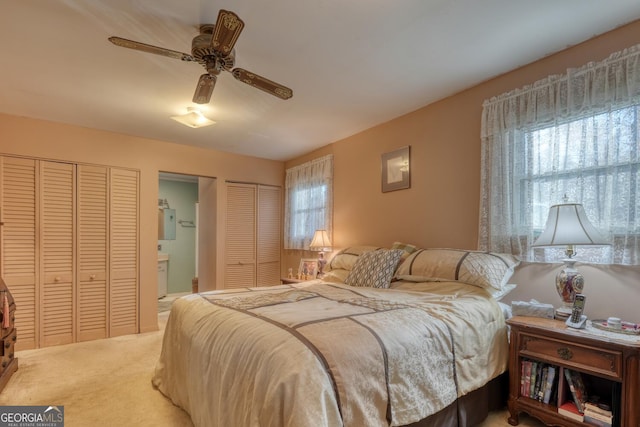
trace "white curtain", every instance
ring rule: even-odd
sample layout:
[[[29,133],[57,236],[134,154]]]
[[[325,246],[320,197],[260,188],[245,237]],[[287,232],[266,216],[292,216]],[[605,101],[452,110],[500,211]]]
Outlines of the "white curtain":
[[[571,202],[582,203],[592,224],[611,237],[612,246],[599,248],[578,248],[579,259],[585,261],[630,264],[640,264],[640,107],[640,45],[612,55],[602,62],[590,63],[578,69],[568,70],[566,74],[550,76],[527,87],[509,92],[484,102],[481,134],[482,152],[479,248],[485,250],[513,253],[528,261],[556,261],[562,258],[563,248],[553,249],[532,248],[531,244],[544,227],[549,207],[562,201],[565,194]]]
[[[333,155],[328,155],[286,170],[285,186],[285,216],[284,245],[285,249],[299,249],[308,250],[315,231],[321,229],[326,230],[332,240],[333,186]]]

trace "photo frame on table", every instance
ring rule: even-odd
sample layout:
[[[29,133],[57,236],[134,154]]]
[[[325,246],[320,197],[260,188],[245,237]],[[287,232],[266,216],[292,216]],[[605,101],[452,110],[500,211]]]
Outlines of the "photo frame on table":
[[[315,279],[317,275],[318,269],[318,260],[315,258],[301,258],[298,270],[298,278],[305,280],[308,278],[311,279]]]
[[[382,192],[387,192],[410,188],[410,146],[406,146],[390,152],[382,154],[381,159]]]

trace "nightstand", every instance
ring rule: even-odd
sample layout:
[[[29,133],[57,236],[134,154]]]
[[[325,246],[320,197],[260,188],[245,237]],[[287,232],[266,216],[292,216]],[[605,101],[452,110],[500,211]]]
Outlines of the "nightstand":
[[[590,425],[573,419],[558,413],[558,406],[571,398],[571,392],[565,378],[565,369],[579,372],[584,381],[587,394],[598,395],[611,400],[611,408],[621,427],[640,426],[640,340],[626,340],[613,334],[604,335],[568,328],[563,321],[532,317],[517,316],[507,321],[511,328],[509,364],[509,392],[508,407],[510,415],[508,422],[512,425],[519,425],[519,412],[525,412],[549,425],[574,426],[585,426]],[[527,365],[531,362],[554,368],[556,372],[556,379],[565,383],[558,383],[556,399],[550,398],[549,403],[539,402],[538,394],[527,392],[526,380],[533,381],[527,372]]]

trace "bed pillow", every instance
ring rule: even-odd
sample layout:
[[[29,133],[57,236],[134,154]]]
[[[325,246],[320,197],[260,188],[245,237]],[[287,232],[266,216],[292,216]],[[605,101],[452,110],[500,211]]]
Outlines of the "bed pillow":
[[[333,269],[323,275],[321,279],[326,282],[339,283],[345,283],[346,278],[349,274],[349,270],[343,269]]]
[[[481,287],[490,290],[503,290],[519,261],[514,256],[507,254],[451,249],[421,249],[410,255],[400,266],[396,274],[399,279],[419,282],[424,281],[457,281]]]
[[[388,288],[396,270],[398,264],[404,251],[397,249],[381,249],[379,250],[366,252],[359,256],[349,274],[346,278],[345,283],[353,286],[383,288]]]
[[[492,297],[497,301],[499,301],[516,288],[518,286],[515,284],[506,284],[499,290],[493,288],[489,289],[488,289]]]
[[[403,250],[403,252],[400,263],[401,262],[403,262],[410,255],[415,252],[419,250],[420,248],[414,245],[410,244],[408,244],[396,241],[392,244],[391,249],[398,249]]]
[[[331,259],[327,266],[327,271],[342,269],[345,270],[350,271],[360,256],[364,253],[380,249],[379,247],[362,245],[364,246],[353,246],[342,249]]]

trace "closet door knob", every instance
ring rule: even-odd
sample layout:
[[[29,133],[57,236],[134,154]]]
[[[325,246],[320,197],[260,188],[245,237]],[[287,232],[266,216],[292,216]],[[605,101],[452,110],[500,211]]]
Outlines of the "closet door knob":
[[[96,276],[95,274],[92,274],[89,276],[90,280],[94,280]]]
[[[56,276],[54,279],[55,282],[58,282],[62,279],[58,276]]]

